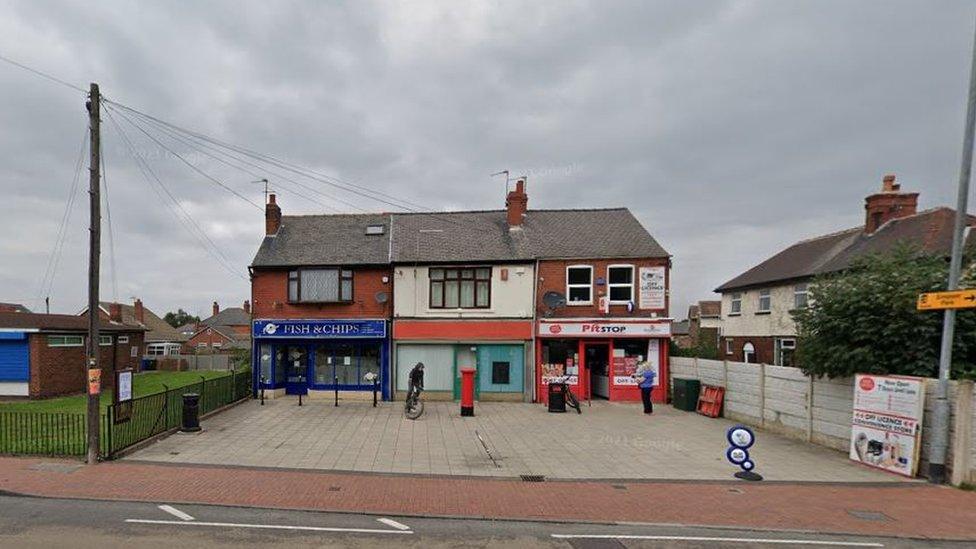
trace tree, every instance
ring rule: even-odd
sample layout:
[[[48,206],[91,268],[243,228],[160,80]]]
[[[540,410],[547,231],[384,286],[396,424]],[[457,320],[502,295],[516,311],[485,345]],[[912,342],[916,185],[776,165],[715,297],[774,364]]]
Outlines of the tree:
[[[163,318],[165,322],[175,328],[188,323],[197,323],[201,321],[200,317],[191,315],[181,308],[176,313],[172,312],[167,312]]]
[[[943,316],[942,311],[916,311],[918,293],[945,290],[949,263],[942,257],[922,254],[910,247],[903,246],[888,254],[857,259],[848,270],[818,277],[811,284],[809,307],[794,312],[798,333],[798,363],[807,375],[845,377],[856,373],[895,374],[937,377]],[[958,310],[956,323],[951,374],[955,378],[976,378],[976,310]],[[976,278],[971,268],[963,280],[962,287],[976,287]]]

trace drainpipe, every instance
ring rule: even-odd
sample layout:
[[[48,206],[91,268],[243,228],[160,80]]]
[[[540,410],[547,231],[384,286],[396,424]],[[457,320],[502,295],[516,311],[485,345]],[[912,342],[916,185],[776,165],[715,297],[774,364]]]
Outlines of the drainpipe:
[[[536,370],[537,366],[536,359],[538,355],[537,350],[537,336],[536,332],[538,307],[537,306],[537,295],[539,280],[539,266],[540,262],[537,258],[535,261],[533,274],[532,299],[531,307],[532,307],[531,347],[529,355],[531,359],[526,362],[532,365],[528,370],[529,377],[526,385],[531,387],[530,398],[530,402],[538,402],[536,378]]]

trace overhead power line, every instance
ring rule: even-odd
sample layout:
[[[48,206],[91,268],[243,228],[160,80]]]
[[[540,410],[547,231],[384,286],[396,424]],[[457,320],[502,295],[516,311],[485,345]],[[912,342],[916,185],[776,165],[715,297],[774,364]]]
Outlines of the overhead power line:
[[[0,60],[14,66],[30,72],[35,75],[67,87],[85,94],[87,95],[88,90],[70,83],[62,79],[13,60],[0,54]]]

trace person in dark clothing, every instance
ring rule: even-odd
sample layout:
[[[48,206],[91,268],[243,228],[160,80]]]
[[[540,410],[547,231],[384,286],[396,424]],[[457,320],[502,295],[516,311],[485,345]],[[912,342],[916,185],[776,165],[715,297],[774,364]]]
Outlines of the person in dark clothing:
[[[424,365],[422,362],[418,362],[410,371],[408,375],[408,392],[407,399],[416,394],[418,397],[420,393],[424,388]]]

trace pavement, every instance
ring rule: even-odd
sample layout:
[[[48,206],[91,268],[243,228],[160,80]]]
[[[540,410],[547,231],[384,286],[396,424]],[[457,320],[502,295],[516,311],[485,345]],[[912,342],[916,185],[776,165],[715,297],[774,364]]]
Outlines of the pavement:
[[[327,472],[312,470],[227,466],[168,464],[118,461],[86,466],[76,461],[30,458],[0,457],[0,492],[43,497],[195,505],[199,504],[284,510],[301,510],[395,517],[456,518],[543,522],[655,525],[724,528],[925,539],[976,540],[976,493],[918,482],[880,483],[827,483],[719,481],[569,481],[524,482],[511,479]]]
[[[966,543],[911,539],[903,540],[881,537],[687,527],[669,525],[561,523],[427,518],[245,508],[207,505],[91,501],[0,496],[0,547],[41,548],[64,546],[79,547],[160,547],[373,547],[384,545],[425,548],[468,547],[530,547],[590,549],[636,547],[718,547],[823,546],[907,548],[919,546],[949,548],[964,547]]]
[[[299,407],[295,398],[267,400],[265,406],[252,400],[204,420],[202,433],[173,435],[129,456],[129,460],[182,464],[232,465],[334,471],[515,478],[525,475],[541,475],[548,479],[590,479],[613,480],[656,479],[681,480],[727,480],[734,470],[725,460],[727,419],[712,419],[659,404],[652,416],[641,414],[639,404],[596,401],[583,407],[583,413],[550,414],[539,404],[509,403],[478,403],[475,418],[461,418],[457,402],[426,402],[426,412],[417,422],[402,418],[402,404],[386,402],[374,408],[370,402],[347,401],[334,408],[332,402],[312,401]],[[844,453],[761,431],[750,454],[768,481],[900,483],[904,479],[851,462]]]

